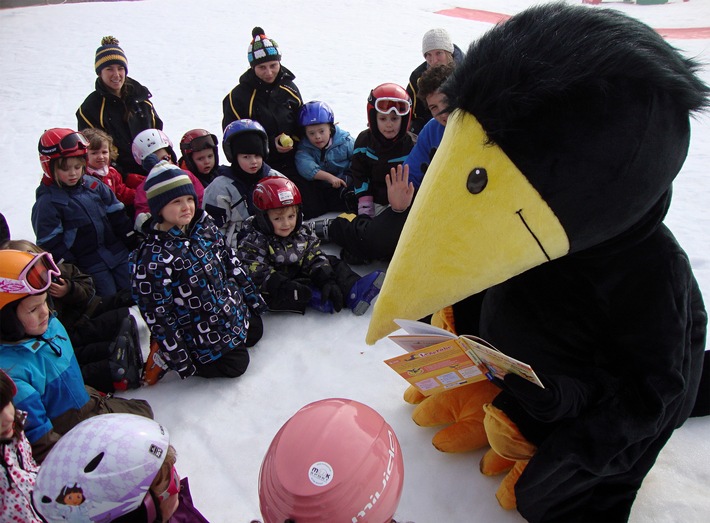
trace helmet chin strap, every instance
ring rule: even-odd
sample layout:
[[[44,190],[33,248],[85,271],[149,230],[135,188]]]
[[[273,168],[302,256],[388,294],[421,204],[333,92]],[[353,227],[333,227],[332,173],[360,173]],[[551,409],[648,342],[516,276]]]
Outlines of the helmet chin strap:
[[[160,514],[159,508],[156,504],[151,491],[149,490],[143,500],[143,507],[146,513],[146,523],[153,523],[157,521]],[[162,521],[162,514],[160,519]]]

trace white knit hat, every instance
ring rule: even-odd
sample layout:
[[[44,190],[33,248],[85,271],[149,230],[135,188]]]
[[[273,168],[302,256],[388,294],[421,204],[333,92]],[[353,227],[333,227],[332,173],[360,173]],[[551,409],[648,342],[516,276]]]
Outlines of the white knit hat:
[[[446,51],[453,54],[454,48],[450,37],[447,31],[442,28],[436,28],[428,31],[424,34],[422,42],[422,54],[425,54],[430,51],[438,49]]]

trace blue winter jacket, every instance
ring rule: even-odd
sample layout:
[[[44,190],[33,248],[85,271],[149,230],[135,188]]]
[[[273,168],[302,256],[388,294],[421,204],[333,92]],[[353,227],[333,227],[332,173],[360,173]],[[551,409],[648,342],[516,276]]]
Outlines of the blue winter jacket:
[[[430,119],[424,126],[421,131],[415,144],[404,163],[409,166],[409,181],[413,183],[415,189],[419,189],[426,171],[443,137],[445,126],[440,123],[435,119]]]
[[[60,187],[54,184],[50,185],[41,184],[36,191],[36,201],[32,209],[31,219],[38,245],[51,253],[57,262],[62,261],[76,265],[84,272],[91,274],[108,269],[115,270],[121,267],[126,271],[128,256],[128,251],[124,243],[126,237],[133,234],[131,222],[125,214],[123,204],[117,200],[110,188],[99,180],[89,175],[84,175],[82,181],[74,187]]]
[[[323,150],[316,148],[306,137],[298,143],[295,159],[295,163],[299,174],[307,180],[312,181],[319,170],[325,171],[345,180],[345,172],[349,169],[352,158],[354,146],[354,140],[348,132],[343,130],[336,125],[331,144]]]
[[[72,409],[80,410],[90,399],[85,387],[81,372],[68,335],[64,327],[56,317],[51,317],[46,332],[40,337],[34,337],[15,342],[3,342],[0,346],[0,368],[6,371],[17,385],[17,393],[13,400],[16,408],[28,412],[25,429],[28,440],[33,444],[53,429],[52,420]]]

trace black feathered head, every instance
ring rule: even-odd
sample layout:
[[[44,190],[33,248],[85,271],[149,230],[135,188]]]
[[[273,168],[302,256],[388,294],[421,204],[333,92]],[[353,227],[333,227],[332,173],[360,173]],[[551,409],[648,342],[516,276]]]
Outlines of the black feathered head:
[[[452,109],[442,142],[425,177],[402,234],[374,312],[367,341],[371,342],[396,328],[394,318],[419,318],[552,259],[600,246],[634,241],[660,225],[670,201],[670,188],[687,155],[690,134],[689,115],[707,106],[709,89],[695,74],[699,66],[694,60],[685,58],[650,27],[617,11],[554,3],[527,9],[495,27],[470,46],[465,58],[442,88]],[[406,283],[428,279],[421,272],[440,275],[431,287]],[[413,296],[401,295],[406,288],[412,289]],[[422,256],[431,251],[431,260]]]

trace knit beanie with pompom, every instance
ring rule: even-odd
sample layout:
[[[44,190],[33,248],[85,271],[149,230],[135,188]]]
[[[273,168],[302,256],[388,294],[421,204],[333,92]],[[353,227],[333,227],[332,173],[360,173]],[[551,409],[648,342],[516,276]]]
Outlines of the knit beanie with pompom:
[[[252,31],[253,38],[248,47],[248,62],[252,68],[259,64],[270,61],[281,61],[281,55],[277,42],[265,36],[264,31],[261,27],[254,27]]]
[[[101,41],[101,46],[96,50],[95,63],[95,70],[97,75],[100,75],[102,69],[111,65],[119,65],[124,67],[126,74],[128,74],[127,59],[121,47],[118,46],[119,42],[114,36],[104,36]]]

